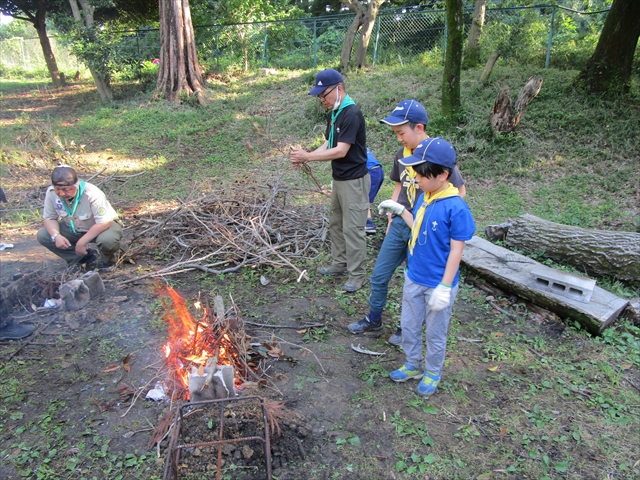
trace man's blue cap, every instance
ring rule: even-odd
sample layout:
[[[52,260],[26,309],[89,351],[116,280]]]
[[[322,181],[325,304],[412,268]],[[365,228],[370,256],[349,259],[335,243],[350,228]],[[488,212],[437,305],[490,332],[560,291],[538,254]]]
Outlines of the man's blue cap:
[[[403,165],[412,167],[423,163],[428,162],[444,166],[453,169],[456,165],[456,154],[452,145],[441,138],[436,137],[424,140],[416,147],[411,156],[400,159],[399,162]]]
[[[417,124],[422,124],[426,126],[428,122],[428,118],[426,110],[423,105],[416,100],[402,100],[389,116],[380,120],[381,123],[385,123],[392,126],[398,126],[410,122]]]
[[[316,96],[320,94],[329,87],[343,82],[343,78],[341,74],[334,69],[326,69],[317,73],[315,77],[315,86],[309,91],[309,95]]]

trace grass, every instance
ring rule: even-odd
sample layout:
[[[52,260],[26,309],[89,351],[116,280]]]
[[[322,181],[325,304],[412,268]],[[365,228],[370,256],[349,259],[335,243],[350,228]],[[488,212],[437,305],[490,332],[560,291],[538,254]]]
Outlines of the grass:
[[[346,435],[330,441],[349,460],[328,475],[316,464],[317,478],[355,478],[356,472],[366,472],[367,478],[381,478],[386,467],[398,478],[532,478],[638,478],[638,375],[640,351],[638,327],[622,321],[596,339],[571,325],[557,333],[525,312],[514,320],[491,311],[482,292],[463,284],[451,325],[447,364],[438,394],[428,401],[416,398],[411,389],[387,382],[387,373],[398,366],[376,358],[354,368],[349,379],[356,384],[352,411],[339,422]],[[377,122],[402,99],[415,96],[425,104],[430,115],[428,134],[443,136],[454,144],[468,187],[468,199],[479,229],[528,212],[553,221],[584,227],[634,231],[640,228],[638,169],[640,138],[639,92],[612,101],[577,95],[569,86],[576,72],[496,67],[488,86],[477,85],[478,70],[462,73],[463,124],[452,128],[438,115],[441,71],[413,64],[402,69],[387,67],[349,75],[345,85],[366,116],[368,143],[389,174],[398,143],[388,127]],[[108,106],[99,104],[92,86],[79,85],[63,90],[45,89],[45,82],[0,81],[0,102],[4,111],[0,131],[0,171],[5,191],[14,196],[2,219],[0,234],[38,222],[39,203],[26,195],[37,185],[46,185],[51,162],[57,149],[49,150],[47,158],[28,135],[36,124],[47,124],[64,144],[87,145],[74,159],[88,173],[108,167],[108,173],[135,174],[126,185],[114,187],[109,196],[126,217],[140,210],[157,211],[170,208],[181,198],[221,189],[250,169],[274,169],[290,145],[317,146],[322,140],[323,116],[308,92],[312,71],[293,71],[267,77],[234,78],[212,87],[210,104],[205,107],[169,105],[134,87],[116,84],[117,102]],[[73,477],[79,470],[104,478],[150,478],[157,469],[146,451],[113,452],[91,420],[97,411],[87,406],[88,421],[75,425],[81,435],[71,438],[59,420],[68,407],[64,399],[38,400],[28,394],[43,370],[60,374],[65,358],[53,365],[15,363],[0,365],[0,427],[12,435],[11,444],[3,444],[2,457],[28,478]],[[350,348],[336,344],[338,322],[367,310],[368,290],[344,296],[335,282],[316,277],[308,284],[281,283],[291,276],[285,272],[247,269],[236,275],[195,275],[190,281],[175,277],[169,281],[210,296],[232,294],[237,304],[266,312],[259,323],[281,322],[268,314],[271,303],[282,303],[282,310],[305,320],[322,316],[329,327],[307,330],[299,340],[324,355],[350,356]],[[494,138],[486,121],[498,90],[507,85],[515,94],[532,74],[541,74],[545,83],[514,134]],[[126,353],[123,336],[116,332],[108,338],[91,337],[74,354],[73,361],[118,362]],[[391,331],[399,317],[403,276],[399,270],[392,280],[386,318]],[[377,440],[363,441],[372,431],[377,434],[383,410],[393,442],[381,453]],[[310,369],[292,376],[295,389],[307,391],[319,385],[317,372]],[[608,278],[599,283],[622,297],[637,296],[637,288]],[[163,331],[159,302],[147,306],[153,316],[147,327],[151,335]],[[329,164],[315,163],[313,172],[325,186],[331,182]],[[275,299],[261,295],[260,274],[269,278]],[[302,266],[311,272],[328,259],[326,251]],[[383,232],[373,238],[368,253],[370,271]],[[390,197],[394,184],[386,180],[377,201]],[[285,169],[288,182],[305,187],[299,176]],[[24,403],[37,407],[37,415],[24,416]],[[321,296],[331,298],[333,308],[314,300]],[[89,383],[91,377],[82,373],[76,381]],[[379,227],[385,222],[374,213]],[[378,468],[381,456],[388,462]]]

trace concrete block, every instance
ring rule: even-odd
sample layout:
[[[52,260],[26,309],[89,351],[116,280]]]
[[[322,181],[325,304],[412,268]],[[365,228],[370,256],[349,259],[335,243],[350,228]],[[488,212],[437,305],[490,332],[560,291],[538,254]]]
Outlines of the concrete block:
[[[102,279],[97,271],[91,271],[86,273],[79,278],[81,280],[86,284],[89,289],[91,298],[95,299],[105,291],[105,287]]]
[[[589,303],[593,294],[596,285],[596,281],[591,279],[575,275],[546,267],[540,266],[531,270],[531,275],[534,285],[537,289],[550,292],[585,303]]]
[[[88,304],[91,298],[89,287],[81,280],[75,279],[60,286],[59,290],[60,296],[64,303],[66,311],[73,311],[81,309]]]

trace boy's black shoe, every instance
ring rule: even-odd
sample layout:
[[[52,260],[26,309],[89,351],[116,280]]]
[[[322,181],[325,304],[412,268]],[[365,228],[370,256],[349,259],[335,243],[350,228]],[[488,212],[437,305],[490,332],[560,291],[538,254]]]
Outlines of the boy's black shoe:
[[[382,322],[375,323],[370,321],[369,317],[365,316],[364,318],[358,321],[351,323],[348,327],[349,331],[353,334],[357,334],[364,333],[370,331],[377,331],[382,329]]]

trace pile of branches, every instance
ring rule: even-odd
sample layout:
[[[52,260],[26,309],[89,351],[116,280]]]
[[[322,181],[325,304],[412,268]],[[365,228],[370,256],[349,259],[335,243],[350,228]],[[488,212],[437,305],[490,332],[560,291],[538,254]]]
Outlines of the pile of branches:
[[[325,242],[328,231],[328,220],[324,214],[324,202],[300,203],[279,173],[273,173],[268,178],[264,170],[258,173],[251,173],[218,192],[183,201],[171,211],[156,216],[137,219],[137,224],[131,227],[134,233],[127,256],[133,257],[150,252],[158,257],[169,258],[172,264],[160,270],[121,283],[128,283],[142,278],[181,273],[195,269],[215,274],[234,272],[248,265],[265,265],[288,268],[296,271],[299,279],[307,275],[294,264],[295,260],[312,258],[318,255],[318,248]]]

